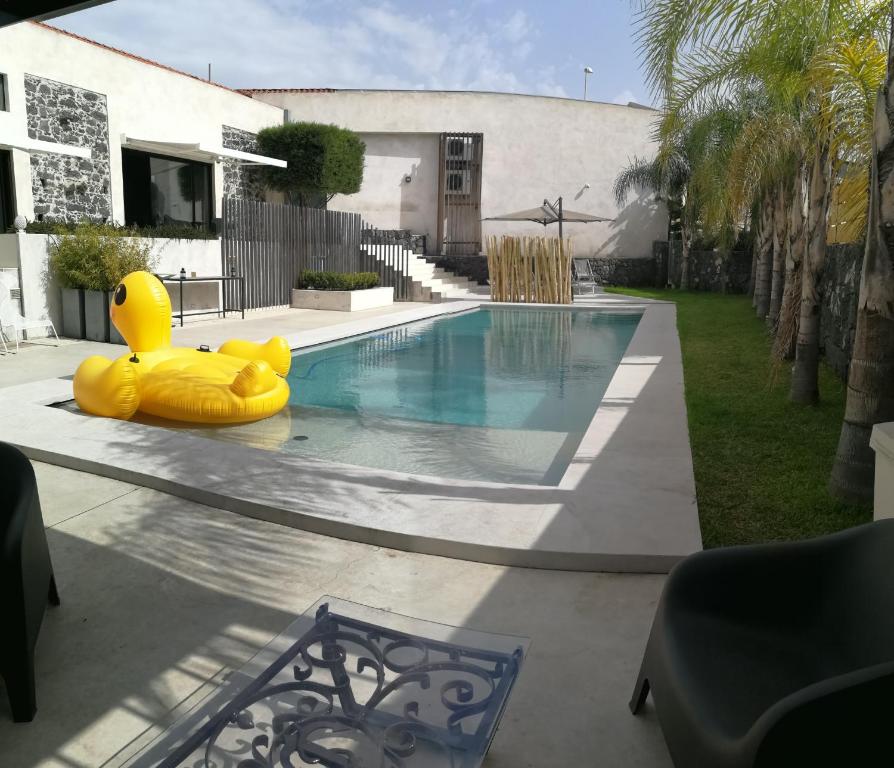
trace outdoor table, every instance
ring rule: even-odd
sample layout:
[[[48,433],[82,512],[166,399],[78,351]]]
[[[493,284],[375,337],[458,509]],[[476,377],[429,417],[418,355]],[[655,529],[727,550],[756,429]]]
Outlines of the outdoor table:
[[[172,315],[172,319],[179,318],[181,328],[184,324],[183,293],[183,284],[190,282],[217,282],[221,284],[222,307],[215,309],[189,312],[189,316],[195,316],[213,314],[226,316],[228,312],[234,312],[241,311],[241,318],[245,318],[245,281],[244,276],[230,275],[188,277],[181,273],[180,275],[171,274],[155,275],[164,283],[179,283],[179,312]],[[227,294],[224,284],[229,281],[240,283],[240,308],[227,307]]]
[[[324,596],[240,670],[125,765],[131,768],[219,768],[226,766],[369,766],[418,768],[478,768],[487,753],[530,643],[525,638],[474,631],[428,622]]]

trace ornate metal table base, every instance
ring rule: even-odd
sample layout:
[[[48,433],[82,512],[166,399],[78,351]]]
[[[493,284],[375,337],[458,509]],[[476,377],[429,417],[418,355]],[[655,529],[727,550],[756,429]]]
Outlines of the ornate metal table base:
[[[291,638],[303,632],[254,677],[240,672],[241,681],[189,715],[131,765],[164,768],[297,768],[308,764],[334,768],[472,768],[481,765],[521,666],[527,644],[525,639],[449,628],[374,611],[365,607],[330,599],[317,604],[313,621],[293,624]],[[369,620],[370,613],[433,630],[429,637],[384,627]]]

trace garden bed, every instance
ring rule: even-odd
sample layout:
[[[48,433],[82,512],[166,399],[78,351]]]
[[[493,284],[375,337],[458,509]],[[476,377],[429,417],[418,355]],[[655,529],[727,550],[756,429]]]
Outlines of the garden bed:
[[[315,309],[350,312],[388,306],[394,303],[394,289],[390,287],[377,287],[367,289],[344,291],[338,291],[307,289],[292,289],[291,308]]]
[[[291,307],[296,308],[351,312],[388,306],[394,302],[394,287],[378,287],[379,276],[372,272],[359,272],[347,273],[305,270],[299,274],[297,288],[292,290],[291,299]]]

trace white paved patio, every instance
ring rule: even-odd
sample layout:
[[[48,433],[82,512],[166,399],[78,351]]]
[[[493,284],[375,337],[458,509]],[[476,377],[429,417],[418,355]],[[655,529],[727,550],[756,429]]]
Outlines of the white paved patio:
[[[626,708],[663,576],[579,573],[510,568],[407,553],[325,537],[205,507],[149,489],[38,463],[38,481],[62,606],[48,610],[37,648],[38,713],[31,724],[12,724],[4,687],[0,684],[0,763],[4,768],[117,766],[231,670],[240,666],[321,596],[328,594],[429,620],[531,637],[532,648],[485,765],[495,768],[579,766],[665,768],[671,765],[653,711],[635,719]]]

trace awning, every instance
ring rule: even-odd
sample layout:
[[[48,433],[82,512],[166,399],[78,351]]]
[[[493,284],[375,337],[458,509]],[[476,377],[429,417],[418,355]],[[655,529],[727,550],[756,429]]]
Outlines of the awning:
[[[242,165],[287,167],[287,162],[279,159],[221,147],[209,147],[200,143],[160,141],[143,139],[122,135],[121,140],[121,147],[203,162],[215,162],[225,159],[231,159]]]
[[[0,10],[0,27],[30,19],[44,20],[105,3],[110,0],[6,0]]]
[[[21,137],[13,138],[0,135],[0,148],[23,150],[30,153],[38,152],[53,153],[87,159],[92,158],[92,150],[88,148],[33,139],[29,137]]]

